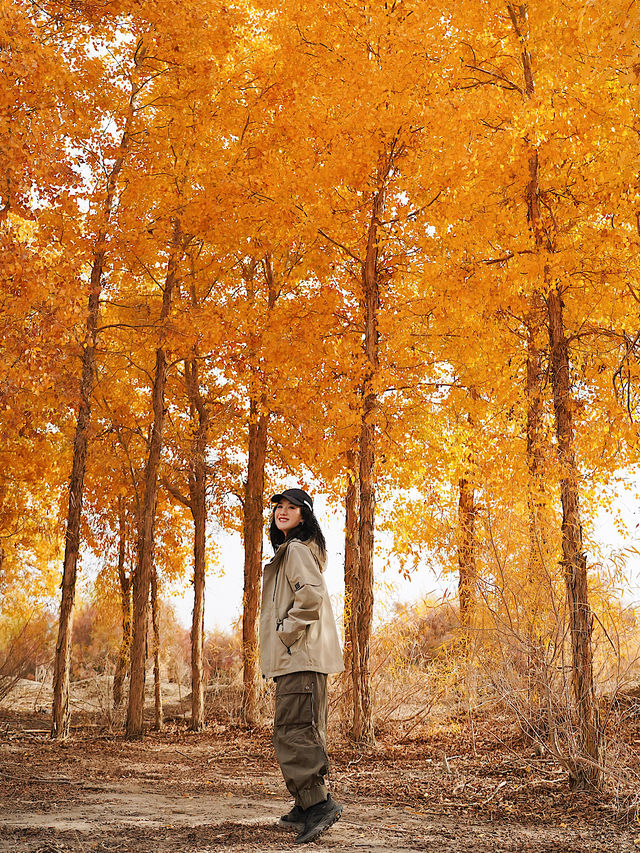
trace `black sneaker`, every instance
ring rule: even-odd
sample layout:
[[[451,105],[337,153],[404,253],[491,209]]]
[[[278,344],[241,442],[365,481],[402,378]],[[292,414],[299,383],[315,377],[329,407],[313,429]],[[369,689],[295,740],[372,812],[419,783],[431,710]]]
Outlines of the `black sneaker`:
[[[304,828],[296,838],[295,841],[298,845],[310,842],[316,839],[327,829],[339,819],[343,810],[343,806],[334,800],[328,795],[326,800],[316,804],[307,809],[304,814],[305,818],[305,823]]]
[[[289,812],[281,817],[277,825],[280,828],[300,832],[305,828],[305,810],[296,804]]]

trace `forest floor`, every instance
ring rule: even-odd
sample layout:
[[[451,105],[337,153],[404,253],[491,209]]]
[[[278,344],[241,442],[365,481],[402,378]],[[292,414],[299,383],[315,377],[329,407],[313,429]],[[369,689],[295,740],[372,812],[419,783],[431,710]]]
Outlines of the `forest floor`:
[[[142,742],[126,742],[121,734],[106,731],[89,715],[75,715],[71,739],[61,744],[48,740],[48,716],[9,707],[0,707],[0,850],[21,853],[58,853],[64,851],[115,853],[189,853],[299,850],[292,835],[276,828],[277,818],[291,807],[273,754],[268,726],[253,731],[214,722],[198,735],[188,732],[183,719],[170,720],[162,733],[149,733]],[[375,748],[362,751],[335,736],[329,746],[332,759],[331,793],[345,805],[343,818],[310,847],[342,851],[430,851],[434,853],[521,853],[620,853],[640,849],[640,828],[635,811],[625,808],[612,790],[601,797],[569,792],[565,776],[551,760],[542,759],[505,723],[478,718],[471,729],[465,722],[433,728],[418,739],[397,743],[389,734],[380,738]],[[628,730],[629,739],[640,738],[640,721]]]

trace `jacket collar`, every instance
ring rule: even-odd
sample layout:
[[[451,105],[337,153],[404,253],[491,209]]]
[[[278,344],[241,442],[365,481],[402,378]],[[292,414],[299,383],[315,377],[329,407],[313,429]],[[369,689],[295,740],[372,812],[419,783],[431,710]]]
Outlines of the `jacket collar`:
[[[315,557],[319,565],[321,572],[325,571],[327,562],[326,557],[321,554],[320,550],[315,542],[310,540],[286,540],[280,545],[271,559],[265,564],[265,568],[268,566],[273,567],[278,565],[286,554],[289,544],[293,541],[299,541],[306,545]]]
[[[285,540],[278,548],[275,553],[271,558],[265,565],[265,569],[268,565],[269,567],[274,566],[280,563],[286,553],[289,541]]]

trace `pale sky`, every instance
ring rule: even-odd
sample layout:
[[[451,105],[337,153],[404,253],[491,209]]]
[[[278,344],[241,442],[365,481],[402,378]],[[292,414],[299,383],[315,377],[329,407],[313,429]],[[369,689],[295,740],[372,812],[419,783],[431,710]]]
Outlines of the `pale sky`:
[[[626,564],[626,572],[629,582],[621,589],[627,601],[640,602],[640,507],[634,486],[630,491],[620,485],[615,491],[614,507],[628,530],[622,535],[614,525],[611,511],[601,511],[595,519],[592,535],[594,547],[587,546],[589,567],[600,559],[604,562],[613,555]],[[205,598],[205,626],[208,631],[217,628],[227,630],[242,617],[243,551],[240,535],[216,534],[222,555],[219,567],[208,574]],[[392,568],[384,570],[385,557],[379,554],[374,564],[375,574],[375,617],[378,622],[391,615],[394,602],[410,603],[428,596],[435,598],[455,596],[457,577],[453,575],[438,577],[428,567],[414,574],[411,580],[406,580]],[[325,498],[314,495],[316,512],[327,541],[328,563],[325,578],[336,616],[340,622],[344,589],[344,516],[328,507]],[[190,626],[193,598],[192,591],[189,587],[183,596],[176,596],[172,599],[181,622],[186,626]],[[264,545],[265,562],[272,555],[272,548],[265,536]],[[600,557],[595,552],[595,547],[601,549]]]
[[[205,598],[205,630],[217,628],[227,630],[242,616],[243,574],[243,550],[240,535],[216,534],[222,555],[220,567],[207,574]],[[440,580],[430,571],[415,575],[411,581],[404,580],[398,572],[391,570],[383,571],[384,558],[379,555],[375,562],[376,619],[383,619],[392,610],[394,602],[411,602],[429,595],[440,598],[446,590],[446,584]],[[344,589],[344,515],[327,506],[326,499],[319,495],[314,495],[315,511],[327,541],[328,561],[325,578],[336,616],[340,619]],[[186,626],[190,626],[193,601],[193,593],[190,587],[184,595],[177,595],[171,600],[182,623]],[[273,553],[271,545],[265,535],[263,555],[265,563]],[[455,578],[448,578],[452,591],[455,586]]]

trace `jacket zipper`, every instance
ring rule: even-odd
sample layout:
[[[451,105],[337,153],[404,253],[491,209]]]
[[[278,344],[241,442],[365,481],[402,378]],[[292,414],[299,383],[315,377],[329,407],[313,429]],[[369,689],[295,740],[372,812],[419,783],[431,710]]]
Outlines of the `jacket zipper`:
[[[272,601],[275,603],[276,594],[279,575],[280,569],[280,562],[277,567],[274,582]],[[276,633],[279,631],[283,624],[283,620],[276,617]],[[289,656],[291,655],[290,647],[283,643],[286,649]]]

